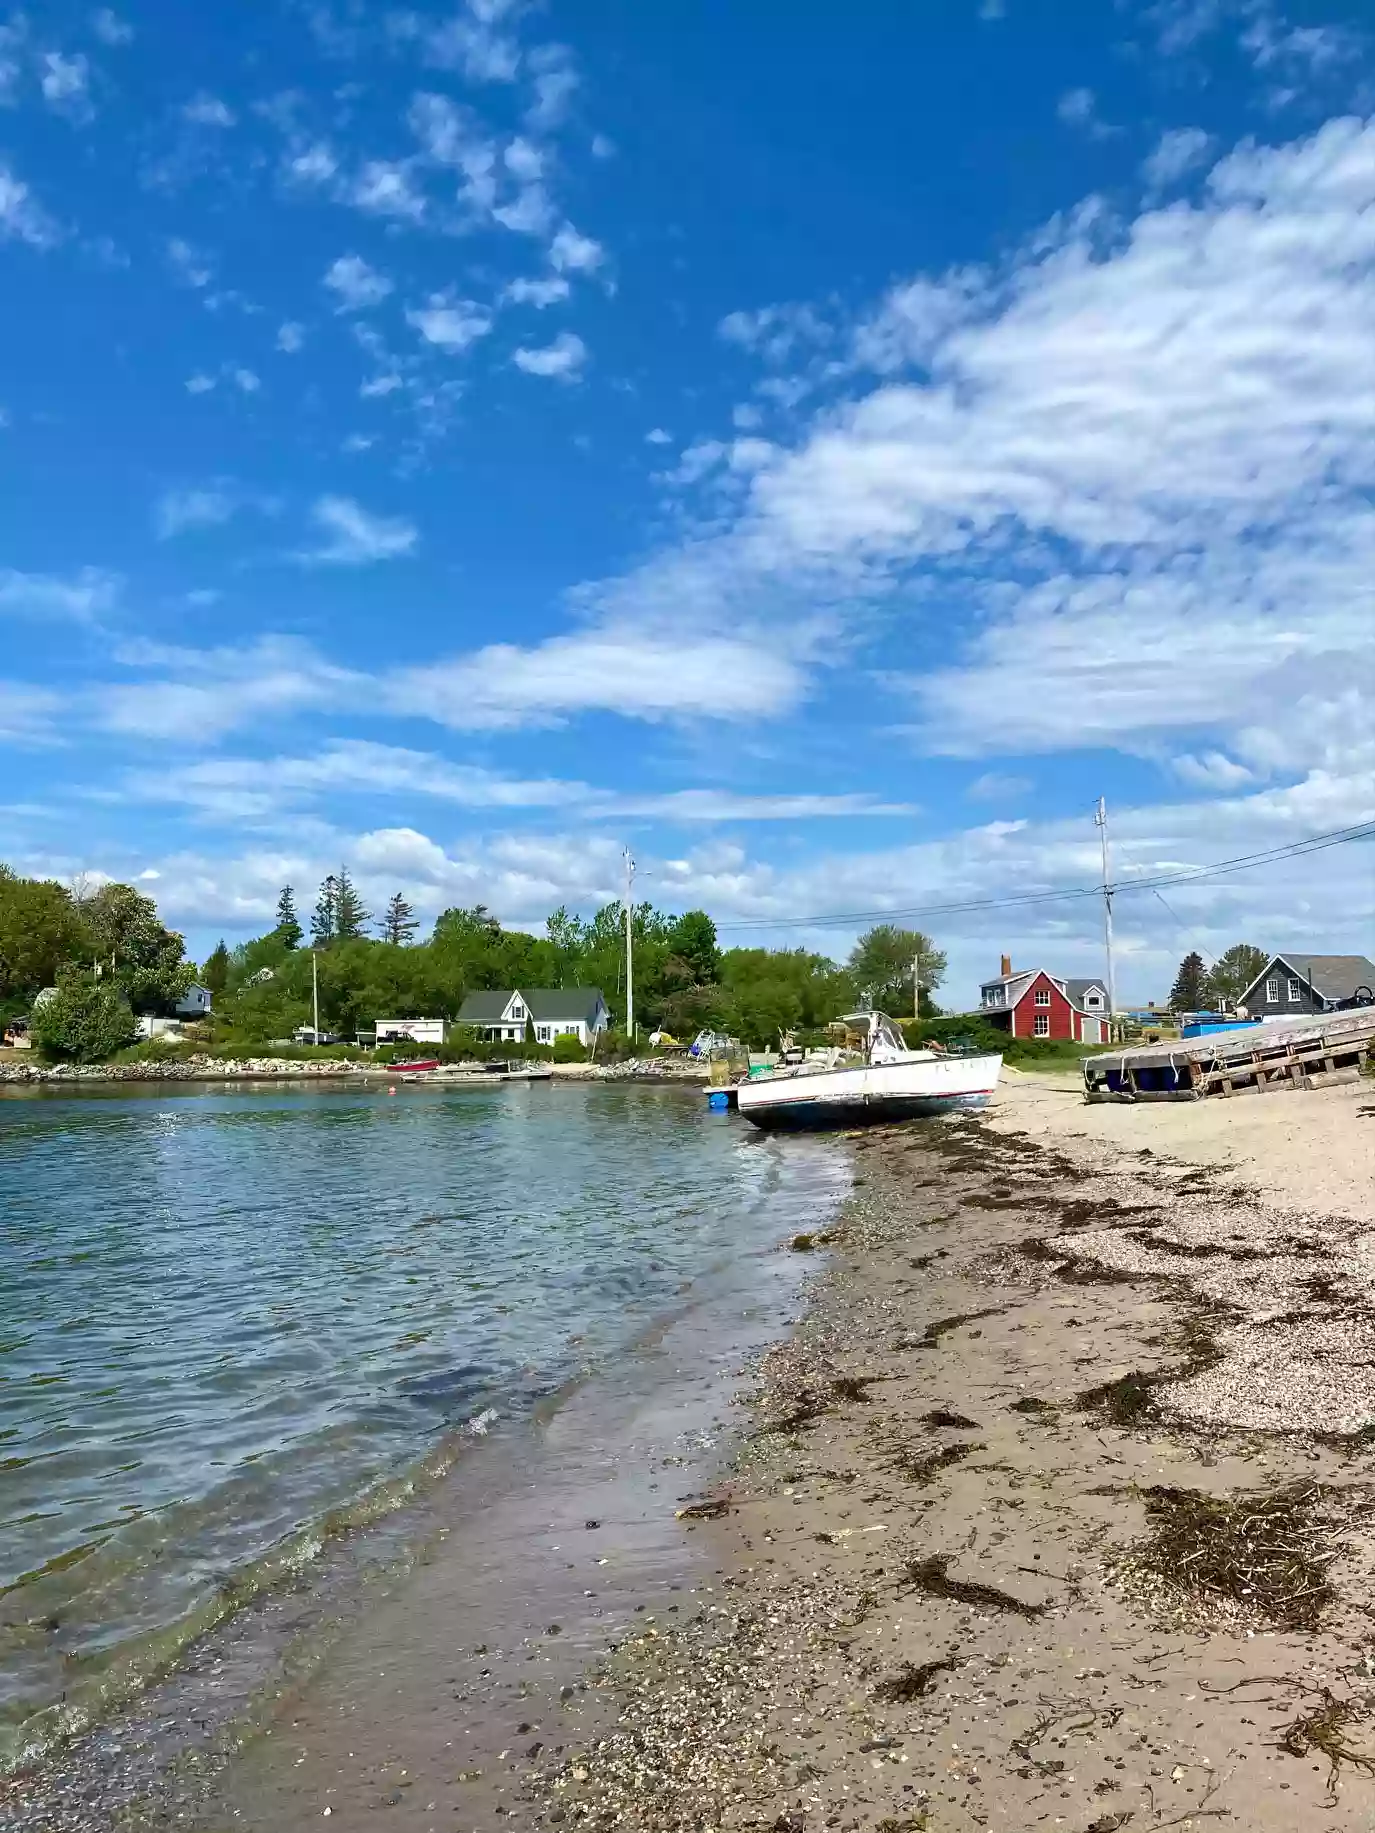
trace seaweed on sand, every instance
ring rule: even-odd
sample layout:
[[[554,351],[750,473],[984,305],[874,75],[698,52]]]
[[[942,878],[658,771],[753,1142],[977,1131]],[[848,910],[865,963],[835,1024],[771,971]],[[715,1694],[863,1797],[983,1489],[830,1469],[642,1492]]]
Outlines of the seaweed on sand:
[[[961,1443],[947,1446],[922,1456],[910,1448],[903,1450],[894,1461],[894,1469],[907,1481],[917,1487],[926,1487],[944,1470],[961,1462],[973,1454],[988,1449],[984,1444]]]
[[[1152,1412],[1155,1406],[1152,1390],[1167,1375],[1160,1373],[1147,1375],[1138,1370],[1083,1392],[1077,1397],[1076,1404],[1081,1409],[1099,1411],[1114,1425],[1125,1427],[1138,1424]]]
[[[1148,1534],[1127,1556],[1128,1569],[1154,1580],[1177,1599],[1241,1607],[1281,1630],[1312,1631],[1334,1596],[1327,1570],[1342,1548],[1331,1544],[1330,1490],[1306,1480],[1265,1494],[1246,1492],[1223,1498],[1191,1490],[1160,1486],[1138,1491],[1146,1507]]]
[[[1033,1619],[1044,1615],[1045,1606],[1029,1603],[997,1588],[976,1582],[956,1580],[947,1576],[951,1555],[931,1555],[924,1559],[908,1561],[902,1574],[911,1590],[976,1607],[995,1609]]]
[[[935,1427],[956,1430],[979,1430],[978,1423],[960,1414],[943,1409],[936,1409],[923,1415],[923,1423]]]
[[[829,1392],[806,1386],[798,1392],[794,1405],[785,1415],[761,1428],[762,1433],[785,1433],[799,1430],[813,1423],[830,1410],[833,1402],[870,1403],[867,1387],[888,1377],[874,1376],[837,1376],[829,1382]]]
[[[874,1697],[884,1703],[910,1703],[925,1696],[933,1682],[940,1673],[954,1670],[957,1664],[953,1656],[920,1664],[904,1663],[895,1675],[880,1682],[874,1689]]]
[[[994,1307],[963,1314],[954,1314],[935,1321],[927,1325],[921,1337],[917,1339],[914,1346],[922,1348],[935,1348],[939,1346],[942,1337],[967,1324],[1001,1314],[1003,1307]]]
[[[1328,1759],[1329,1771],[1327,1785],[1329,1800],[1336,1799],[1341,1768],[1344,1763],[1368,1776],[1375,1777],[1375,1752],[1358,1750],[1347,1739],[1347,1727],[1355,1720],[1368,1715],[1375,1703],[1371,1698],[1339,1699],[1324,1686],[1320,1706],[1295,1718],[1280,1738],[1280,1748],[1297,1757],[1307,1757],[1312,1751],[1319,1751]]]

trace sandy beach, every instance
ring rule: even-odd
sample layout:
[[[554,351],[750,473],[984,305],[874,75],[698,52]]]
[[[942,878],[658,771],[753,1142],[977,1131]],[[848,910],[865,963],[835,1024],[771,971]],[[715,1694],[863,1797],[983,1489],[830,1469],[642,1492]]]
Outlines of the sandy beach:
[[[1285,1833],[1317,1824],[1367,1829],[1375,1819],[1375,1532],[1375,1306],[1375,1091],[1372,1086],[1191,1104],[1087,1108],[1072,1078],[1010,1073],[992,1113],[837,1140],[856,1162],[856,1190],[831,1236],[780,1244],[779,1254],[813,1269],[804,1316],[754,1370],[714,1363],[721,1450],[680,1461],[671,1406],[650,1435],[613,1425],[593,1486],[581,1477],[545,1510],[489,1514],[481,1570],[458,1531],[355,1621],[327,1659],[259,1704],[251,1732],[220,1726],[199,1782],[182,1760],[175,1790],[152,1789],[131,1824],[286,1831],[326,1818],[343,1833],[378,1825],[425,1833],[518,1826],[684,1833],[720,1828],[897,1833],[1064,1827],[1083,1833],[1221,1824]],[[64,1827],[113,1826],[96,1793],[70,1800]],[[41,1798],[10,1795],[9,1825],[58,1825]],[[137,1741],[115,1732],[118,1763]]]
[[[1085,1109],[1067,1079],[1012,1075],[989,1119],[855,1140],[863,1182],[804,1328],[769,1358],[740,1467],[712,1493],[730,1512],[693,1530],[711,1538],[721,1576],[682,1629],[634,1638],[604,1667],[595,1721],[534,1787],[549,1823],[594,1828],[963,1829],[1065,1826],[1086,1833],[1224,1822],[1251,1829],[1370,1825],[1375,1811],[1370,1427],[1375,1421],[1369,1267],[1375,1221],[1375,1102],[1366,1088],[1191,1105]]]

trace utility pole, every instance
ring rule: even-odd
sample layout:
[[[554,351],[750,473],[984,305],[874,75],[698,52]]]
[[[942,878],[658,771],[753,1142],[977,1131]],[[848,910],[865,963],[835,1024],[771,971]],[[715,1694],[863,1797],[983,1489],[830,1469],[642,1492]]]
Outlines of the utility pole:
[[[318,972],[318,954],[313,947],[311,951],[312,960],[313,1029],[313,1043],[318,1047],[320,1038],[319,1021]]]
[[[1110,882],[1110,862],[1106,798],[1099,797],[1095,814],[1095,825],[1099,828],[1101,841],[1108,993],[1108,1008],[1110,1035],[1115,1014],[1115,979],[1113,949],[1113,911],[1112,907],[1113,889]]]
[[[913,987],[914,1021],[920,1021],[920,955],[919,950],[914,953],[912,965]]]
[[[626,934],[626,1032],[633,1047],[635,1039],[633,979],[633,882],[635,871],[635,861],[628,846],[624,851],[626,879],[625,906]]]

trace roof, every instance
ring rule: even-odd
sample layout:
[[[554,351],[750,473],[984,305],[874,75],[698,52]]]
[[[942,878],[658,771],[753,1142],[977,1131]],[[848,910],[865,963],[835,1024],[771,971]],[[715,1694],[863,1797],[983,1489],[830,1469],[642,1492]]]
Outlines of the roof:
[[[536,1022],[590,1021],[604,998],[599,988],[542,989],[538,988],[479,991],[466,995],[457,1022],[468,1025],[494,1024],[500,1021],[514,994],[520,992],[529,1017]]]
[[[1286,953],[1274,955],[1241,997],[1244,1004],[1252,992],[1279,967],[1287,969],[1306,983],[1311,983],[1316,993],[1324,999],[1343,1000],[1351,997],[1360,984],[1375,988],[1375,963],[1362,955],[1317,955]]]
[[[458,1017],[458,1023],[472,1025],[497,1023],[501,1018],[512,997],[512,989],[475,991],[465,996]]]
[[[591,1020],[599,1004],[605,1004],[601,989],[592,987],[556,989],[531,989],[525,993],[525,1000],[532,1017],[539,1021]]]
[[[1063,982],[1068,997],[1075,1006],[1082,1008],[1086,994],[1092,991],[1097,991],[1105,997],[1107,990],[1104,982],[1096,978],[1070,978]]]

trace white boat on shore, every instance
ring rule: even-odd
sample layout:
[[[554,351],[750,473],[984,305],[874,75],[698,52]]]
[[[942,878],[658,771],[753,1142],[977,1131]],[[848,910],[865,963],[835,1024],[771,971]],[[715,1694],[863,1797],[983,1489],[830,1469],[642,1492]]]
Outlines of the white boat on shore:
[[[738,1113],[762,1129],[816,1130],[922,1118],[985,1107],[996,1088],[1002,1064],[1002,1055],[961,1056],[930,1049],[909,1050],[893,1020],[875,1011],[846,1017],[845,1025],[862,1033],[862,1047],[852,1054],[841,1050],[740,1082],[735,1090]]]

